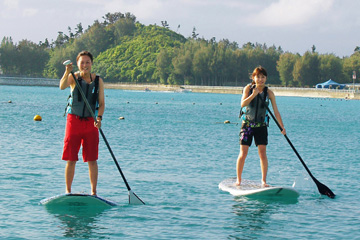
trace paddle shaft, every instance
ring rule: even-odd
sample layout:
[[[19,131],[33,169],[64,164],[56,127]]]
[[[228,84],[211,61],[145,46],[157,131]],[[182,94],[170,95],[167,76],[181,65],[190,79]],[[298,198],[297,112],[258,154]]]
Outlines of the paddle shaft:
[[[299,159],[310,176],[314,181],[315,177],[312,174],[307,166],[298,152],[286,134],[284,136],[291,147]],[[271,116],[279,128],[282,133],[283,130],[273,113],[270,111],[269,107],[265,104],[266,107]],[[260,97],[261,99],[261,96]]]
[[[129,191],[131,190],[130,186],[127,181],[121,169],[109,144],[100,126],[99,130],[104,141],[115,163],[119,171],[128,190]],[[71,70],[71,73],[73,77],[77,87],[82,97],[82,98],[90,113],[95,122],[97,122],[96,117],[93,111],[92,110],[90,105],[79,83],[74,73]]]
[[[318,189],[321,194],[326,195],[331,198],[333,198],[336,196],[335,195],[328,187],[321,183],[314,177],[298,152],[286,134],[284,136],[291,147],[295,153],[306,170],[310,176],[317,186]],[[273,119],[281,131],[283,131],[283,130],[276,118],[265,101],[259,93],[258,95],[263,102],[267,110],[270,114]]]

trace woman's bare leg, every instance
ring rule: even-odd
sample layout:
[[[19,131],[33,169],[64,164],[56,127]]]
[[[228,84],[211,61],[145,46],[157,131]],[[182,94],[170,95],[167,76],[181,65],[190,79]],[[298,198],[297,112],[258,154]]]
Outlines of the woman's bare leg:
[[[238,187],[241,183],[241,178],[245,162],[246,157],[247,157],[249,146],[245,145],[240,145],[240,152],[237,159],[237,167],[236,165],[237,173],[237,179],[236,184]]]
[[[269,186],[266,182],[268,167],[268,161],[266,151],[266,145],[258,145],[258,151],[260,159],[260,163],[262,175],[262,185],[263,187],[267,187]]]

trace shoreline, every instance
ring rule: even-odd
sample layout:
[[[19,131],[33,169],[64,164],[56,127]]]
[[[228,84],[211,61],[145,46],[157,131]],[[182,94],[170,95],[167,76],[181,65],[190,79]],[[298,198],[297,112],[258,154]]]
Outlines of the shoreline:
[[[136,91],[160,91],[186,93],[184,92],[207,93],[230,94],[242,94],[243,87],[219,86],[206,86],[184,85],[174,85],[152,84],[137,84],[115,83],[105,83],[105,89],[135,90]],[[325,89],[307,88],[269,87],[278,96],[304,97],[313,98],[328,98],[349,99],[360,100],[360,91],[348,90]],[[33,78],[9,77],[0,77],[0,85],[27,86],[39,86],[58,87],[59,79]]]
[[[242,94],[243,87],[210,86],[181,85],[173,85],[151,84],[133,84],[111,83],[105,83],[105,88],[110,89],[132,90],[141,91],[162,91],[185,92],[208,93],[231,94]],[[328,98],[351,99],[360,100],[360,91],[346,90],[327,89],[305,88],[300,88],[278,87],[269,87],[274,92],[276,96],[306,97],[311,98]]]

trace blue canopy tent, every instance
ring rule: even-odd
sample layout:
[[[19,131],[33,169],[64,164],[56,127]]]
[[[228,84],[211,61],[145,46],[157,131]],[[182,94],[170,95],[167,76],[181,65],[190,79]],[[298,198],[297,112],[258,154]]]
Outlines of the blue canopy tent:
[[[330,79],[331,80],[325,81],[327,82],[317,84],[316,87],[317,88],[321,88],[338,89],[343,89],[347,86],[345,84],[341,84],[337,83],[334,81]]]

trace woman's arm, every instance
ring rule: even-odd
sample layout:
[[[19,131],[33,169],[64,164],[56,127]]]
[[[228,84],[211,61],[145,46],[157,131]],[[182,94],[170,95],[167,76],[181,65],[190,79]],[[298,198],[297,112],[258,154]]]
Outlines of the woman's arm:
[[[273,111],[274,109],[274,114],[282,129],[283,129],[282,132],[283,135],[286,135],[286,131],[284,125],[279,111],[277,106],[275,98],[275,94],[269,89],[268,90],[268,95],[272,105]]]
[[[254,88],[252,93],[253,94],[249,95],[250,91],[250,87],[252,86],[248,85],[244,88],[244,90],[241,101],[241,107],[245,107],[245,106],[249,105],[250,102],[258,95],[259,91],[257,88]]]

